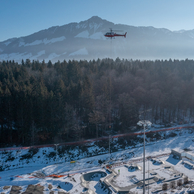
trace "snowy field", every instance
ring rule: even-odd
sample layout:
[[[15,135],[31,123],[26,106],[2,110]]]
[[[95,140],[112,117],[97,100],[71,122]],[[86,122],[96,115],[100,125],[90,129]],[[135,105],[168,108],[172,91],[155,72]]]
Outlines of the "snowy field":
[[[110,157],[115,171],[116,172],[120,171],[119,175],[114,179],[116,185],[123,187],[133,185],[135,181],[141,181],[143,178],[142,170],[132,170],[126,167],[125,164],[129,164],[135,161],[141,167],[143,166],[142,161],[142,153],[143,151],[142,144],[138,144],[134,147],[129,147],[125,150],[111,153],[111,155],[107,154],[79,159],[76,159],[77,153],[79,156],[79,152],[74,150],[75,160],[75,164],[65,160],[66,156],[60,157],[55,160],[52,158],[46,158],[46,153],[50,152],[55,152],[54,148],[40,148],[33,158],[21,160],[21,157],[29,151],[27,150],[23,150],[18,153],[17,151],[13,151],[10,153],[0,153],[0,165],[7,165],[6,170],[0,172],[0,193],[2,192],[6,194],[10,193],[12,187],[3,187],[8,186],[16,185],[21,187],[20,193],[24,192],[30,184],[36,185],[39,184],[44,187],[43,193],[48,194],[51,190],[55,193],[61,192],[78,193],[85,192],[86,190],[82,184],[81,177],[85,174],[95,171],[96,172],[101,171],[107,173],[106,177],[102,177],[97,173],[87,182],[89,190],[93,191],[100,194],[109,193],[116,193],[110,186],[110,190],[102,184],[100,180],[105,178],[111,174],[103,167],[109,163]],[[181,149],[188,148],[194,151],[193,140],[193,131],[184,129],[184,130],[177,132],[177,136],[152,142],[147,139],[146,148],[146,156],[150,156],[152,157],[164,154],[170,153],[172,149],[177,148]],[[159,159],[165,163],[161,164],[155,164],[151,161],[146,161],[146,177],[148,177],[148,167],[150,172],[156,172],[161,177],[168,179],[173,178],[174,172],[163,168],[165,165],[172,166],[172,169],[188,176],[190,180],[194,181],[194,170],[189,168],[179,160],[175,159],[170,155],[167,155],[156,159]],[[183,186],[173,190],[175,194],[188,193],[186,192],[193,190],[187,186]],[[150,186],[150,193],[161,188],[161,183],[155,183]],[[142,188],[136,187],[131,190],[135,193],[142,193]],[[47,177],[53,174],[61,175],[60,178]],[[118,166],[114,165],[116,163],[125,163]],[[168,190],[164,193],[171,193],[172,190]],[[170,132],[165,132],[166,137]],[[96,146],[90,148],[96,150]],[[14,160],[10,159],[14,155]],[[149,173],[149,177],[154,176]],[[115,147],[117,144],[115,141]],[[162,191],[158,193],[163,193]]]

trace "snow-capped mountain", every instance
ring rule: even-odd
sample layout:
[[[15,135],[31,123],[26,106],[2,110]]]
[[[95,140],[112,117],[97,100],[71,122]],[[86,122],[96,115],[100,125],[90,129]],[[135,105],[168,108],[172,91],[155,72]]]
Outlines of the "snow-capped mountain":
[[[115,24],[106,20],[104,20],[94,15],[91,19],[77,23],[72,23],[61,26],[57,26],[46,29],[24,37],[9,39],[0,43],[0,61],[5,60],[14,60],[20,63],[22,59],[39,60],[51,61],[75,59],[93,59],[109,57],[113,58],[120,57],[118,58],[137,59],[178,59],[193,58],[194,50],[194,30],[184,31],[186,30],[176,31],[172,31],[162,28],[158,29],[153,27],[137,27],[119,24]],[[122,33],[127,32],[127,37],[117,37],[111,40],[105,37],[104,35],[110,28],[123,31]]]

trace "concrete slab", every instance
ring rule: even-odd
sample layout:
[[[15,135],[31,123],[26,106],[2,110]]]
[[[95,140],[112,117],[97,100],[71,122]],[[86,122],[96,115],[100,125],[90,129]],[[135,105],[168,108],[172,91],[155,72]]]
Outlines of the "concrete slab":
[[[43,186],[37,185],[28,185],[28,186],[25,192],[21,193],[24,194],[45,194],[43,193],[44,187]]]

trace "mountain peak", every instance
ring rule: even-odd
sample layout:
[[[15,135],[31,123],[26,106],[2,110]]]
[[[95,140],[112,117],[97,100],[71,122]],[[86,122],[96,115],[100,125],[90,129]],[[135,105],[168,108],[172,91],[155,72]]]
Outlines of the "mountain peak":
[[[103,21],[101,20],[103,19],[97,16],[92,16],[92,17],[88,19],[88,21],[99,22]]]
[[[105,20],[104,20],[101,18],[97,16],[93,16],[87,20],[79,22],[76,26],[77,29],[81,28],[84,29],[89,28],[91,30],[92,28],[95,32],[100,26],[102,26],[104,22],[108,22]]]
[[[90,23],[94,23],[98,24],[101,23],[106,22],[108,21],[97,16],[92,16],[92,17],[84,21],[79,22],[82,23],[86,23],[84,22]]]

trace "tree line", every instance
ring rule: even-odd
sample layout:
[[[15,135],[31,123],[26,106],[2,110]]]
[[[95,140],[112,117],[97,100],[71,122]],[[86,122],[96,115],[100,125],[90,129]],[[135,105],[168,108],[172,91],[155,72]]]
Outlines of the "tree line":
[[[114,60],[108,58],[88,61],[84,60],[77,61],[73,60],[52,63],[50,60],[48,63],[36,61],[24,60],[19,64],[13,61],[0,61],[0,146],[45,144],[48,143],[74,141],[89,138],[98,137],[112,133],[117,133],[130,132],[137,123],[139,119],[148,119],[155,123],[169,124],[173,122],[193,122],[194,108],[194,60],[157,60],[153,61],[127,60],[118,58]]]

